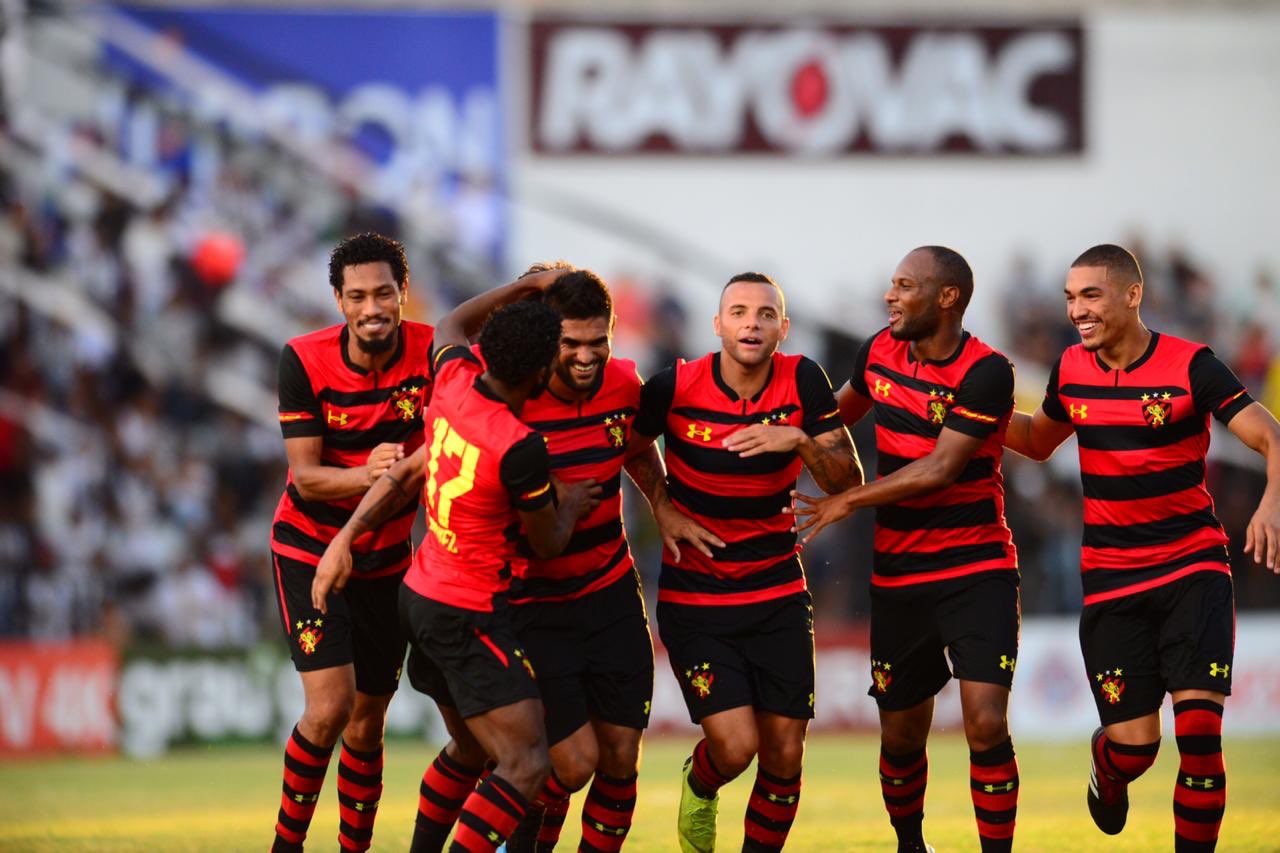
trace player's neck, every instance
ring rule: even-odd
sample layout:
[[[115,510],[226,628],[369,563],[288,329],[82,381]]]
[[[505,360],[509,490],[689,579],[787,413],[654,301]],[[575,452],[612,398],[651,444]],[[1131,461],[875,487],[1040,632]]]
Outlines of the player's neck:
[[[768,378],[773,356],[755,365],[745,365],[737,361],[722,350],[719,362],[721,378],[727,386],[735,392],[740,399],[750,399],[760,392]]]
[[[561,400],[568,402],[581,402],[590,396],[592,388],[580,389],[573,388],[563,381],[558,372],[554,372],[548,384],[548,391]]]
[[[919,362],[930,361],[935,362],[944,361],[952,356],[960,345],[964,330],[959,322],[941,324],[933,334],[926,337],[915,340],[910,343],[910,350],[914,359]]]
[[[480,379],[492,393],[501,399],[518,418],[525,403],[533,391],[531,387],[509,385],[496,378],[486,371],[481,375]]]
[[[1124,369],[1138,360],[1146,351],[1150,344],[1152,332],[1138,319],[1113,346],[1104,346],[1098,350],[1098,354],[1102,361],[1113,369]]]
[[[395,354],[399,345],[399,338],[400,331],[398,328],[395,333],[397,337],[393,342],[392,346],[382,352],[370,353],[360,348],[354,334],[349,336],[347,347],[348,358],[351,363],[370,373],[380,371],[385,367]]]

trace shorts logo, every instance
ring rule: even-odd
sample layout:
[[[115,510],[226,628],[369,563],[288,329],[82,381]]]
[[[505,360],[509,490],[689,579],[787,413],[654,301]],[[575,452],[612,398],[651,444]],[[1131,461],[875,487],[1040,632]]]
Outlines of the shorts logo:
[[[704,442],[710,442],[713,429],[709,426],[701,426],[696,423],[690,423],[687,428],[686,437],[690,439],[700,439]]]
[[[936,389],[931,389],[929,394],[928,407],[928,420],[935,425],[941,425],[945,420],[948,411],[953,404],[955,397],[954,393]]]
[[[1230,665],[1219,665],[1218,663],[1214,662],[1209,665],[1209,676],[1214,677],[1220,676],[1225,679],[1229,679],[1229,675]]]
[[[1003,670],[1008,670],[1012,672],[1016,669],[1016,658],[1011,658],[1002,654],[1000,657],[999,668]]]
[[[323,618],[318,618],[314,620],[309,619],[304,621],[300,620],[295,623],[295,628],[298,632],[297,639],[298,644],[303,653],[309,656],[313,654],[324,635],[322,628],[323,624]]]
[[[643,712],[646,719],[650,718],[651,712],[651,700],[645,700],[644,705]]]
[[[604,417],[604,424],[606,435],[611,447],[618,448],[624,447],[627,441],[626,415],[622,414],[615,414]]]
[[[525,654],[522,649],[518,648],[514,650],[514,654],[521,662],[531,678],[536,680],[536,674],[532,664]]]
[[[882,396],[888,398],[893,387],[891,382],[880,380],[878,379],[874,381],[873,392]]]
[[[873,659],[871,662],[872,666],[872,675],[874,686],[877,692],[881,694],[885,694],[892,682],[891,667],[891,663],[887,662],[879,661]]]
[[[709,662],[704,662],[685,671],[685,676],[689,681],[690,686],[699,699],[705,699],[709,696],[715,677]]]
[[[394,410],[399,418],[404,421],[412,421],[419,409],[419,394],[422,390],[421,386],[411,385],[396,390],[391,397]]]
[[[1143,394],[1141,398],[1143,416],[1148,425],[1154,428],[1164,427],[1170,419],[1172,412],[1172,404],[1168,399],[1172,396],[1169,391],[1162,394]]]
[[[1102,696],[1111,704],[1118,704],[1125,689],[1125,684],[1122,677],[1122,669],[1118,667],[1095,674],[1095,680],[1098,684],[1098,688]]]

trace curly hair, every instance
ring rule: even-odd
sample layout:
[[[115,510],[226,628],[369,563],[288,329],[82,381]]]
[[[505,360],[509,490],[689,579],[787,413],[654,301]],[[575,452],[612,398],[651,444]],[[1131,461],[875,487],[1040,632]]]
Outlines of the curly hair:
[[[480,332],[479,347],[489,374],[508,386],[518,386],[549,366],[558,351],[562,316],[553,308],[541,302],[519,301],[496,310],[489,316]]]
[[[566,272],[558,277],[544,294],[544,301],[560,312],[563,318],[574,320],[582,320],[606,317],[611,323],[615,314],[612,299],[606,283],[592,270],[581,269]]]
[[[562,259],[535,261],[518,278],[523,278],[527,276],[556,269],[571,271],[577,268],[573,264],[566,260]]]
[[[370,263],[385,262],[390,266],[392,275],[399,288],[403,290],[409,276],[408,264],[403,245],[397,241],[374,232],[366,232],[343,240],[332,250],[329,261],[329,281],[335,291],[341,295],[345,267]]]

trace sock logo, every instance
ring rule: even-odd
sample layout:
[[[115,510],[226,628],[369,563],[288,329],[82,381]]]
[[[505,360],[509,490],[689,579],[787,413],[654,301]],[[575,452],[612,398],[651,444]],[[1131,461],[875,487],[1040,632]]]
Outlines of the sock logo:
[[[1111,704],[1118,704],[1126,687],[1122,677],[1122,669],[1117,667],[1095,674],[1095,679],[1098,684],[1098,688],[1102,696]]]
[[[1186,787],[1194,789],[1198,788],[1202,790],[1209,790],[1213,788],[1215,783],[1214,778],[1206,777],[1200,779],[1190,776],[1186,776],[1181,780]]]
[[[1221,675],[1224,679],[1229,678],[1230,665],[1220,665],[1214,661],[1209,667],[1209,673],[1212,678]]]
[[[798,796],[792,795],[781,796],[771,792],[767,794],[767,799],[771,802],[789,805],[793,804],[798,800]]]
[[[982,790],[986,793],[1007,793],[1013,790],[1015,783],[1011,781],[1010,782],[999,784],[985,784]]]

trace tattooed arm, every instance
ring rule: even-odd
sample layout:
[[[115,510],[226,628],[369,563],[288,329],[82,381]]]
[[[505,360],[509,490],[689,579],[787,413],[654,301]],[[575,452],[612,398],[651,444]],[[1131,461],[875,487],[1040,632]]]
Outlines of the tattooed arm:
[[[863,483],[863,470],[847,429],[833,418],[835,427],[812,438],[801,428],[763,424],[756,424],[736,432],[724,442],[725,448],[746,458],[766,453],[783,453],[794,452],[799,455],[820,488],[830,495]]]
[[[354,540],[365,533],[375,529],[421,494],[425,476],[425,464],[426,450],[424,445],[408,457],[395,464],[370,487],[348,521],[329,544],[317,567],[311,593],[313,605],[323,613],[327,613],[327,598],[330,592],[343,590],[352,570],[351,545]]]

